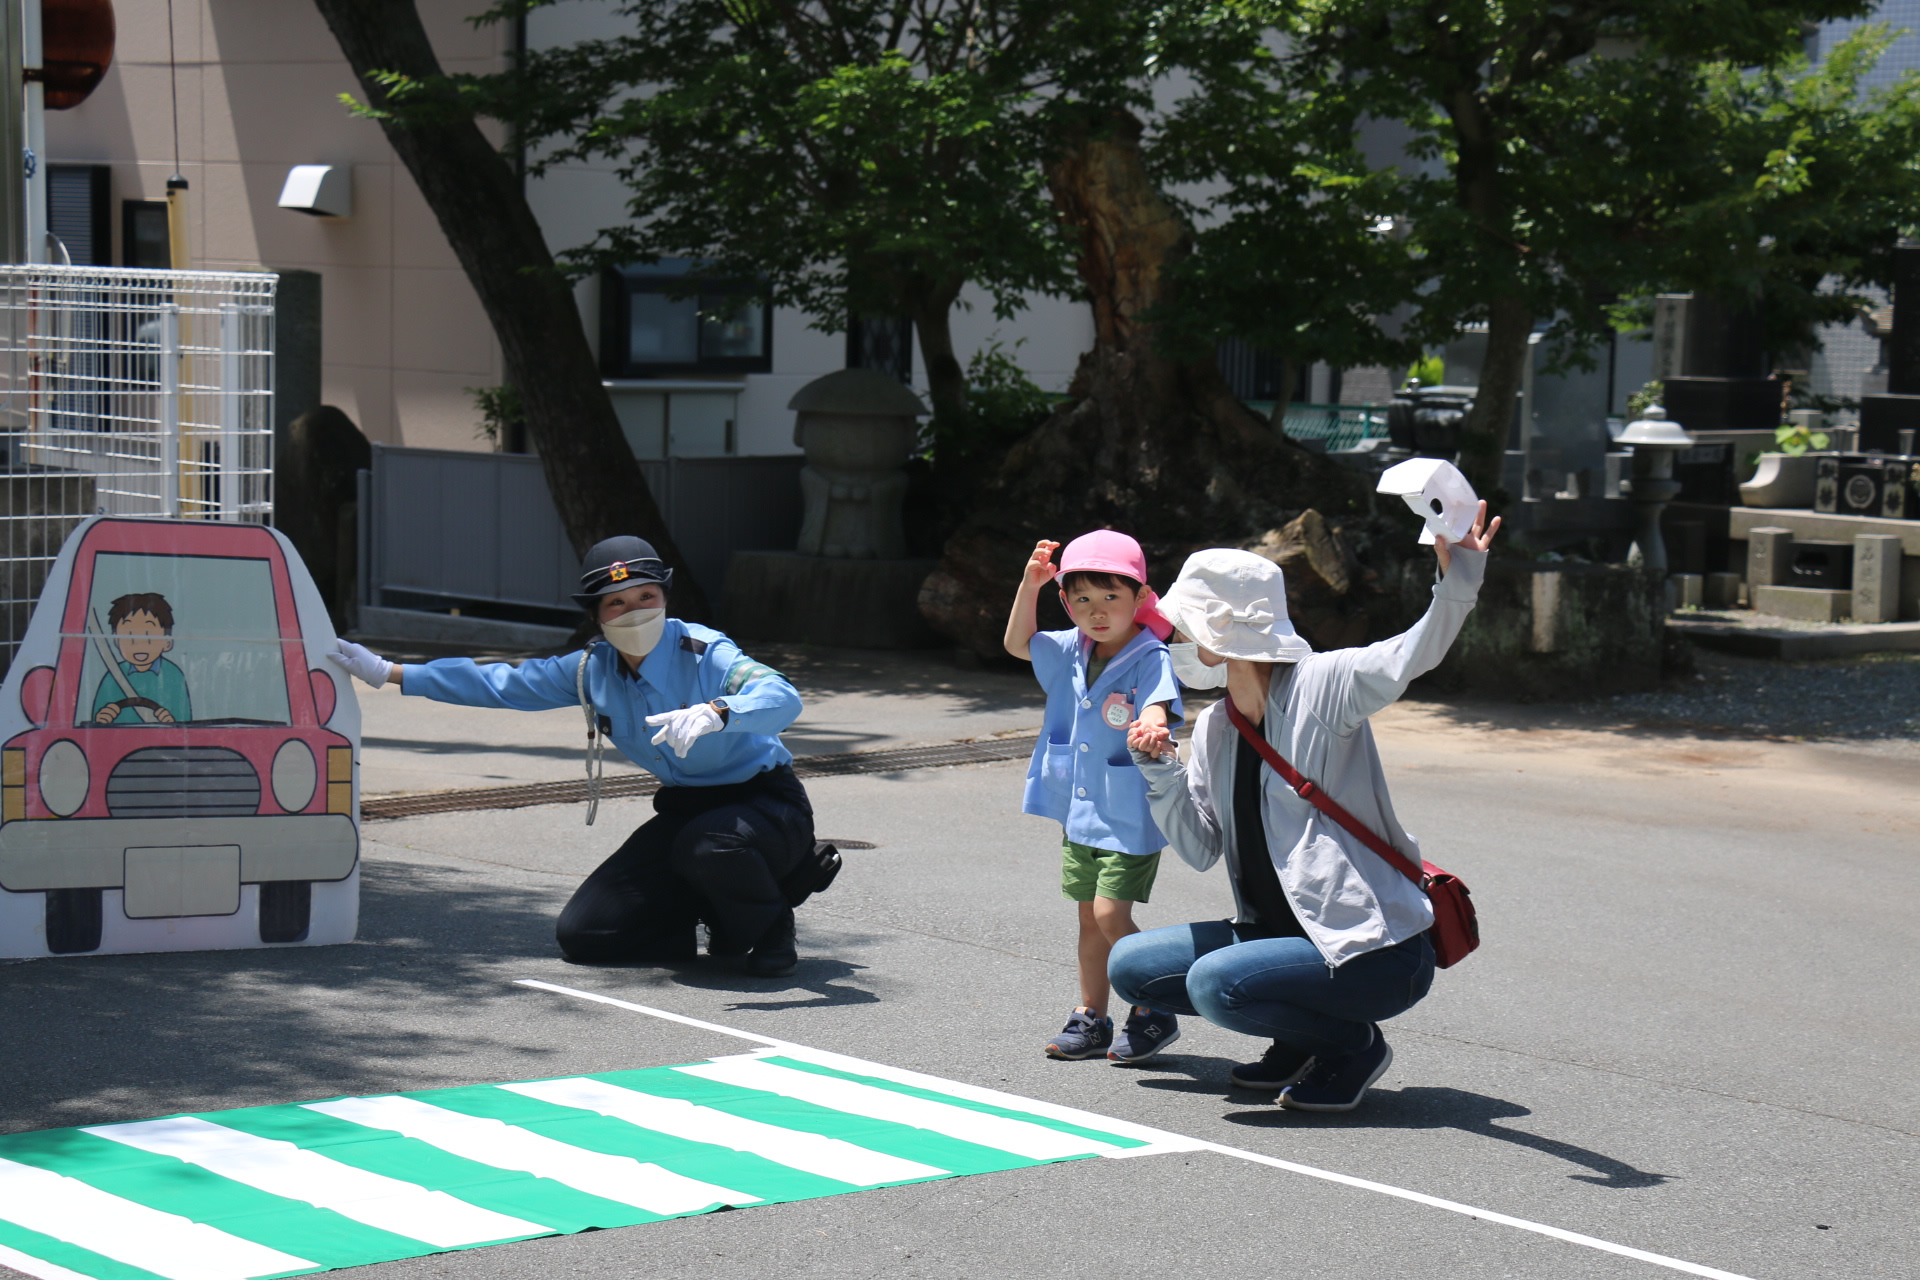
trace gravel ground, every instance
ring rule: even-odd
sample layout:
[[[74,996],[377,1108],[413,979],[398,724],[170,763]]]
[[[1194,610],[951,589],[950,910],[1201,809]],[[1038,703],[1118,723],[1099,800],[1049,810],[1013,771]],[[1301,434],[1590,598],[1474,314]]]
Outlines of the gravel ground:
[[[1656,692],[1620,696],[1580,706],[1602,717],[1619,717],[1650,725],[1657,724],[1790,740],[1843,742],[1878,751],[1920,758],[1920,654],[1886,654],[1806,662],[1755,661],[1696,649],[1696,674]]]

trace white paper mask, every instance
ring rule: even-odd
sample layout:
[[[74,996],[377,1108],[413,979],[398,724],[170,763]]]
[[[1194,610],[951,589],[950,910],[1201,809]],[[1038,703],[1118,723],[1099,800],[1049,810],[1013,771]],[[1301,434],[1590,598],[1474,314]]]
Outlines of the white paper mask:
[[[1426,523],[1418,542],[1424,545],[1432,545],[1437,534],[1454,543],[1471,531],[1478,507],[1478,497],[1465,477],[1451,462],[1435,458],[1413,458],[1388,468],[1381,476],[1377,486],[1377,492],[1399,496]]]
[[[636,659],[645,658],[656,645],[664,628],[665,608],[631,610],[601,624],[602,634],[620,652]]]

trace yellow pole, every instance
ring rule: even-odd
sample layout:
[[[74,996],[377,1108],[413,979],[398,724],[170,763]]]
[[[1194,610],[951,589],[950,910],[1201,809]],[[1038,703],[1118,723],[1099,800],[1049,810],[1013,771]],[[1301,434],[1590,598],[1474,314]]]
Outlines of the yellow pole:
[[[173,480],[180,493],[182,507],[192,503],[197,514],[201,496],[201,472],[194,406],[195,398],[186,388],[194,383],[194,362],[188,355],[194,340],[192,318],[183,311],[179,318],[180,366],[178,383],[180,387],[178,412],[179,434],[178,469]],[[168,220],[169,268],[178,271],[191,269],[191,254],[188,230],[188,180],[177,172],[166,181]]]

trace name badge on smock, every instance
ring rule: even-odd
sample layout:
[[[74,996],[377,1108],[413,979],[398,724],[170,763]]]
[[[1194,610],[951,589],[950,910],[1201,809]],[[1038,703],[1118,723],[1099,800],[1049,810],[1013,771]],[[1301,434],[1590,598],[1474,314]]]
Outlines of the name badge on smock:
[[[1133,707],[1124,694],[1116,692],[1107,696],[1102,709],[1102,717],[1109,726],[1115,729],[1124,729],[1134,720]]]

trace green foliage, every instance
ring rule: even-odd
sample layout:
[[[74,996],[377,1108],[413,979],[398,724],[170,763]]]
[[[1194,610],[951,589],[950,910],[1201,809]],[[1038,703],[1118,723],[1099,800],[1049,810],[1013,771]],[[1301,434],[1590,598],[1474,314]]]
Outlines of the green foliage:
[[[710,276],[763,280],[769,301],[802,309],[821,329],[844,329],[850,314],[913,315],[950,304],[964,283],[979,285],[1003,317],[1020,309],[1028,293],[1071,290],[1070,255],[1047,198],[1041,167],[1044,145],[1033,107],[1043,76],[1031,51],[1049,48],[1050,10],[1033,2],[981,8],[948,0],[829,0],[777,5],[721,0],[625,0],[616,7],[626,30],[616,37],[530,53],[519,72],[465,82],[491,113],[512,121],[533,146],[533,173],[564,163],[612,164],[630,190],[629,219],[564,257],[575,271],[669,257],[698,260]]]
[[[935,415],[927,428],[925,456],[938,468],[984,459],[996,462],[1013,443],[1044,420],[1058,399],[1034,384],[1000,341],[996,340],[976,352],[967,365],[969,393],[966,409],[960,414]],[[1024,338],[1015,344],[1015,352],[1025,342]]]
[[[1251,57],[1234,73],[1201,82],[1224,139],[1239,118],[1250,135],[1211,161],[1228,183],[1229,222],[1206,235],[1239,244],[1240,294],[1272,297],[1284,316],[1297,278],[1320,287],[1326,270],[1313,245],[1273,234],[1262,253],[1261,234],[1288,227],[1310,241],[1316,229],[1393,218],[1393,233],[1340,241],[1348,253],[1365,253],[1355,300],[1372,316],[1399,306],[1403,339],[1434,343],[1487,316],[1493,299],[1508,299],[1550,323],[1551,352],[1559,362],[1582,363],[1584,350],[1624,320],[1616,301],[1680,288],[1761,299],[1776,347],[1809,341],[1814,325],[1850,315],[1856,285],[1888,279],[1893,229],[1907,225],[1920,194],[1920,89],[1912,79],[1863,95],[1859,83],[1886,44],[1883,29],[1862,30],[1811,69],[1802,55],[1801,23],[1865,13],[1867,0],[1663,0],[1624,7],[1609,0],[1467,0],[1438,8],[1391,0],[1247,0],[1241,7],[1284,35],[1287,57]],[[1403,137],[1402,156],[1357,156],[1350,139],[1365,119],[1394,122]],[[1364,324],[1350,325],[1349,339],[1377,343]]]
[[[1445,375],[1444,361],[1439,354],[1427,354],[1412,364],[1402,384],[1404,386],[1414,383],[1424,386],[1440,385],[1444,383]]]
[[[1627,401],[1627,412],[1631,419],[1641,418],[1650,406],[1663,403],[1664,385],[1660,380],[1647,381],[1638,391],[1631,394]]]
[[[521,433],[527,423],[520,392],[512,386],[464,387],[481,416],[476,431],[476,438],[484,438],[497,448],[506,440],[511,440]]]
[[[1785,423],[1776,428],[1775,433],[1778,452],[1792,456],[1798,456],[1811,450],[1818,451],[1828,448],[1830,441],[1826,433],[1811,430],[1801,424]]]

